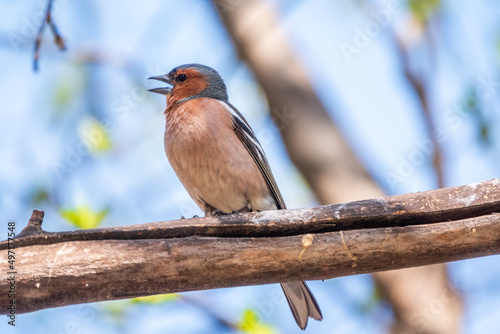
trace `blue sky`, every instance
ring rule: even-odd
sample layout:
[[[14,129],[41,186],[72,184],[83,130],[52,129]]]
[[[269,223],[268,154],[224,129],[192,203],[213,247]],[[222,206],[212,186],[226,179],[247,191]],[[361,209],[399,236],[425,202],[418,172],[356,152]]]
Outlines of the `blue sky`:
[[[132,224],[173,219],[200,213],[175,176],[163,153],[163,98],[145,92],[153,85],[145,79],[152,75],[165,73],[179,64],[197,62],[216,68],[226,80],[231,100],[248,119],[264,147],[286,202],[290,208],[316,205],[314,198],[289,160],[276,129],[269,118],[265,99],[248,68],[238,60],[229,38],[209,1],[81,1],[55,0],[54,17],[69,49],[62,53],[57,51],[47,30],[44,36],[39,73],[33,73],[31,61],[34,33],[39,24],[44,1],[17,2],[2,0],[0,4],[0,81],[2,96],[0,100],[0,222],[16,221],[20,232],[34,208],[46,210],[45,229],[53,231],[74,229],[58,214],[58,209],[85,204],[95,210],[109,208],[104,226]],[[387,35],[387,30],[401,26],[407,17],[404,10],[393,12],[387,26],[381,28],[349,61],[341,49],[343,43],[355,44],[356,34],[376,19],[376,15],[350,1],[276,1],[275,5],[282,24],[317,93],[364,164],[390,195],[436,188],[429,154],[425,150],[428,139],[414,93],[409,89],[402,75],[398,58]],[[437,126],[442,131],[447,187],[491,179],[499,176],[499,114],[497,110],[500,85],[498,41],[500,36],[500,7],[494,1],[444,1],[445,10],[431,80],[433,113]],[[19,316],[19,325],[13,330],[0,320],[1,332],[7,327],[9,333],[71,333],[74,324],[83,333],[101,331],[159,333],[182,330],[188,333],[220,331],[210,318],[183,301],[153,307],[145,305],[131,307],[119,322],[100,304],[53,309]],[[310,284],[322,307],[326,320],[309,324],[312,333],[328,333],[382,333],[390,323],[391,314],[383,304],[368,308],[374,290],[369,275],[360,275]],[[486,333],[500,326],[500,257],[493,256],[449,264],[450,280],[463,295],[465,306],[464,333]],[[278,285],[187,293],[191,297],[205,301],[234,322],[244,310],[266,299]],[[471,90],[481,93],[482,114],[491,128],[491,145],[478,144],[477,117],[464,111],[465,94]],[[96,154],[83,150],[88,126],[95,118],[106,124],[112,144],[112,150]],[[298,332],[286,306],[282,306],[265,319],[283,333]],[[38,188],[54,194],[52,203],[32,204],[31,198]],[[81,65],[89,55],[97,56],[103,64]],[[56,167],[59,163],[70,166],[61,174]],[[425,67],[425,60],[416,57],[415,66]],[[87,321],[81,316],[82,312],[96,313]],[[388,9],[389,4],[382,2],[377,10]],[[398,176],[397,182],[389,182],[389,175]],[[0,230],[0,239],[5,239],[5,228]]]

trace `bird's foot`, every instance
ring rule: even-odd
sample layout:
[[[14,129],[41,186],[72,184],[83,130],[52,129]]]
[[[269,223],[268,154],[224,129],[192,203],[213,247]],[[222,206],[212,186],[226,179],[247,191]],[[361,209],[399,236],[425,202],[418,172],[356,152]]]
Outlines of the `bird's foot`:
[[[228,213],[217,209],[212,212],[212,216],[219,216],[228,215],[232,213]]]
[[[225,212],[218,209],[215,210],[211,212],[211,215],[214,216],[220,216],[234,214],[244,213],[249,212],[251,211],[247,205],[242,208],[238,210],[233,210],[230,212]]]
[[[182,214],[180,219],[182,220],[186,219]],[[197,215],[195,215],[191,218],[199,218],[199,216]]]

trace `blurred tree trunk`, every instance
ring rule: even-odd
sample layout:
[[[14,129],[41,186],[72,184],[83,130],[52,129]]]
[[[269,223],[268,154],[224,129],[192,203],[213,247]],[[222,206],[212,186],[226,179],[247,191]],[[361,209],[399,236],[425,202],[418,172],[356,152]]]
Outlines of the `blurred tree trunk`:
[[[299,63],[287,41],[286,35],[269,3],[261,0],[234,1],[222,0],[214,0],[215,4],[240,55],[249,65],[266,94],[273,119],[280,130],[283,139],[292,160],[300,170],[311,187],[320,203],[329,204],[383,196],[383,190],[373,181],[347,144],[311,87],[307,74]],[[448,281],[445,265],[429,266],[374,274],[375,279],[383,294],[392,305],[396,317],[391,333],[459,333],[461,317],[461,300]]]

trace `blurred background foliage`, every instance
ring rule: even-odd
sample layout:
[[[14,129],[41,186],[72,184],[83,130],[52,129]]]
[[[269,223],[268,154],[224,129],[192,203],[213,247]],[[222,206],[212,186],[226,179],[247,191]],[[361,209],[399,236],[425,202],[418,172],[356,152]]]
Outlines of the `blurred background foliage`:
[[[216,68],[226,80],[231,100],[249,120],[266,151],[288,207],[307,207],[318,203],[308,184],[290,161],[277,128],[269,116],[268,100],[254,73],[242,59],[218,13],[232,14],[244,0],[218,1],[218,8],[210,1],[53,1],[53,17],[68,49],[60,53],[48,28],[44,33],[40,50],[39,71],[34,74],[32,66],[34,41],[45,10],[46,1],[0,1],[0,84],[2,93],[0,119],[1,140],[0,207],[1,227],[9,221],[17,221],[18,233],[26,223],[33,209],[45,210],[45,230],[54,231],[145,223],[201,214],[174,175],[163,153],[164,99],[147,92],[149,76],[165,73],[177,65],[196,61]],[[369,174],[388,195],[477,182],[497,177],[500,169],[499,103],[500,75],[500,5],[494,1],[411,0],[391,1],[263,0],[273,8],[282,29],[317,96]],[[46,310],[20,316],[15,330],[0,322],[1,333],[123,333],[140,331],[144,333],[299,333],[285,303],[269,302],[278,285],[155,296]],[[368,274],[310,283],[323,310],[325,321],[309,323],[310,333],[387,333],[397,318]],[[453,263],[448,267],[450,284],[462,294],[464,308],[458,320],[465,333],[492,333],[500,326],[499,256]],[[447,301],[438,297],[437,302],[413,314],[427,321],[438,318]],[[0,229],[0,239],[5,239],[7,228]]]

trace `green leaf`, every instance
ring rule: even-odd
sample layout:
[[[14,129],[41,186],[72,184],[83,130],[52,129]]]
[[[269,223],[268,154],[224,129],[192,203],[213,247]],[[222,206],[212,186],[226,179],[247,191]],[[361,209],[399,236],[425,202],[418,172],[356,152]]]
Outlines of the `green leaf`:
[[[134,298],[126,300],[103,302],[103,308],[109,316],[113,317],[117,322],[123,322],[125,314],[125,312],[135,305],[147,304],[154,305],[162,303],[170,302],[176,300],[180,298],[179,294],[165,294]]]
[[[480,110],[480,102],[477,97],[475,93],[470,93],[465,97],[464,104],[464,111],[469,113],[471,114],[478,113]]]
[[[51,201],[50,200],[50,195],[47,189],[41,187],[36,189],[35,190],[31,195],[31,204],[33,205],[37,205]]]
[[[360,309],[361,313],[366,314],[372,312],[375,307],[383,300],[382,290],[380,288],[376,287],[375,287],[372,293],[368,297],[365,301],[360,304]]]
[[[119,301],[103,302],[102,305],[103,309],[110,315],[116,319],[121,320],[125,311],[128,307],[129,304],[125,301],[121,300],[123,301]]]
[[[56,89],[54,95],[54,101],[56,105],[56,106],[61,108],[67,105],[73,98],[75,91],[74,93],[74,88],[69,85],[65,84],[60,84]]]
[[[100,153],[105,152],[111,149],[112,143],[107,130],[97,119],[93,118],[89,118],[88,120],[84,121],[80,127],[79,135],[82,142],[88,147],[91,152],[96,153]]]
[[[60,212],[61,216],[73,225],[81,229],[89,229],[98,227],[109,212],[108,208],[98,211],[94,211],[86,205],[80,205],[75,208],[71,209],[61,209]]]
[[[441,5],[441,0],[409,0],[409,5],[410,9],[413,14],[419,21],[423,22],[427,22],[428,20]]]
[[[66,64],[60,74],[54,77],[54,84],[51,85],[56,88],[50,94],[51,101],[54,105],[54,108],[51,108],[55,116],[60,117],[63,113],[67,113],[68,111],[73,109],[69,105],[81,95],[85,80],[83,68],[82,65]]]
[[[491,123],[486,122],[482,122],[479,126],[479,137],[482,144],[488,145],[492,143],[490,124]]]
[[[156,295],[141,297],[133,298],[130,300],[131,304],[143,303],[146,304],[158,304],[162,303],[169,302],[179,299],[179,295],[174,293],[170,294],[164,294]]]
[[[271,334],[276,333],[275,329],[270,325],[261,323],[255,311],[250,309],[246,309],[243,313],[242,319],[238,322],[237,326],[240,331],[247,334]]]

